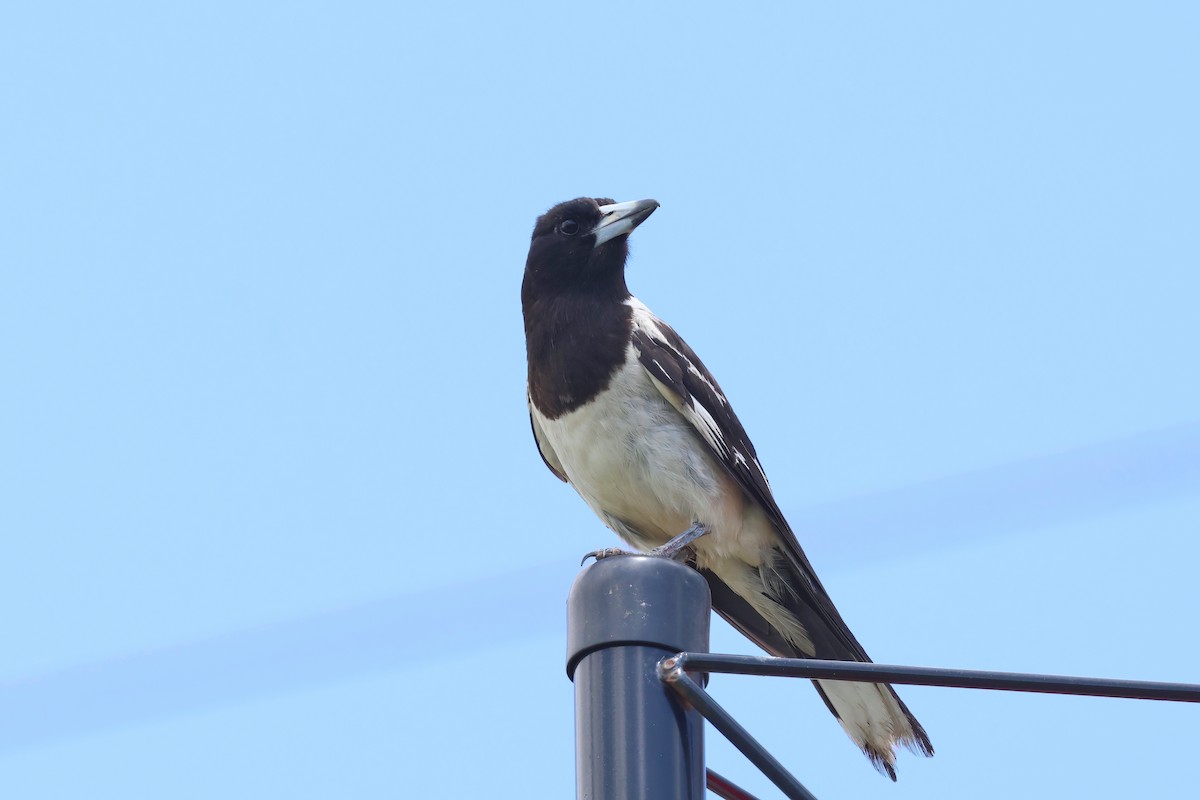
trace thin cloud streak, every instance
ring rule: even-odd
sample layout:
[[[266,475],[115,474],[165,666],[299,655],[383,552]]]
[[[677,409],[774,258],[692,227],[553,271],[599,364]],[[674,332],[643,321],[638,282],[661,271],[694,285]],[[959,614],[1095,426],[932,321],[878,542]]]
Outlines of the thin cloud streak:
[[[904,556],[1067,522],[1102,516],[1126,508],[1200,493],[1200,421],[911,485],[806,508],[789,514],[789,520],[818,565],[840,567]]]
[[[64,668],[0,684],[0,754],[110,729],[383,672],[521,638],[529,632],[551,631],[565,623],[562,565],[540,565],[466,583],[418,592],[101,661]],[[498,620],[495,608],[508,608],[520,625]]]

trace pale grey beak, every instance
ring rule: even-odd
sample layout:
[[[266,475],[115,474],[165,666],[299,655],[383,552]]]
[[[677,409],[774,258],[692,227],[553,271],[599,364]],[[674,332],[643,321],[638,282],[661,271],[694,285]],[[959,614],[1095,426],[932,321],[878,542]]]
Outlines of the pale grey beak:
[[[629,233],[646,219],[660,205],[656,200],[647,199],[599,206],[603,218],[591,232],[595,237],[595,248],[615,238]]]

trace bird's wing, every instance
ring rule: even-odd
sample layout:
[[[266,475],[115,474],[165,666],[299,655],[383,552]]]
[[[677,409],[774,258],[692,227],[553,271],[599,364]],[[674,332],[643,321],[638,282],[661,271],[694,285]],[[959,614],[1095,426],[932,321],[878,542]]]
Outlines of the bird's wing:
[[[694,352],[673,329],[638,303],[633,313],[633,342],[639,361],[658,389],[698,433],[712,453],[750,498],[759,504],[779,533],[779,549],[786,556],[797,584],[792,587],[804,596],[796,599],[806,608],[794,608],[796,615],[816,634],[814,623],[819,619],[838,643],[841,655],[862,661],[869,660],[864,650],[845,624],[818,578],[776,502],[753,445],[718,384]],[[772,652],[777,650],[766,635],[752,635],[757,621],[745,621],[742,631]]]
[[[672,328],[639,303],[634,307],[632,340],[639,361],[658,389],[699,434],[720,462],[736,479],[746,493],[760,504],[776,527],[790,535],[791,531],[773,496],[767,478],[751,441],[718,384],[691,348]]]
[[[541,458],[551,472],[563,482],[568,481],[561,462],[548,441],[538,422],[533,410],[532,400],[527,397],[529,405],[531,427]]]

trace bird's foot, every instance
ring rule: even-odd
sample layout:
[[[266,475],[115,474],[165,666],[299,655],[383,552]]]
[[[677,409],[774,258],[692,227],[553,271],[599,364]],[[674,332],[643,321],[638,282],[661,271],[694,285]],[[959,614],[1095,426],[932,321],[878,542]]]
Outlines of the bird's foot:
[[[663,545],[650,551],[649,555],[668,558],[679,561],[686,557],[688,548],[693,542],[709,532],[708,528],[701,523],[695,522],[692,526]]]
[[[589,552],[584,555],[581,561],[581,567],[589,558],[593,558],[597,561],[606,558],[616,556],[637,555],[617,548],[605,548],[598,550]]]
[[[668,558],[673,560],[682,561],[686,558],[689,545],[702,536],[709,533],[709,529],[701,523],[694,523],[692,526],[663,545],[649,551],[646,555]],[[591,557],[598,561],[602,559],[617,556],[641,555],[616,548],[605,548],[585,554],[581,561],[581,565]]]

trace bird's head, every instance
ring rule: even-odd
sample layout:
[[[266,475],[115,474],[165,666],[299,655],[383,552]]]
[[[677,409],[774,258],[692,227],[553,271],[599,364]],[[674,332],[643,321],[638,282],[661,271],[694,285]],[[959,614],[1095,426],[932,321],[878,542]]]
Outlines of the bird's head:
[[[623,271],[628,252],[628,235],[660,205],[654,199],[618,203],[606,198],[579,198],[558,204],[539,217],[535,226],[526,265],[525,288],[554,293],[575,290],[594,292],[617,291],[626,295]]]

